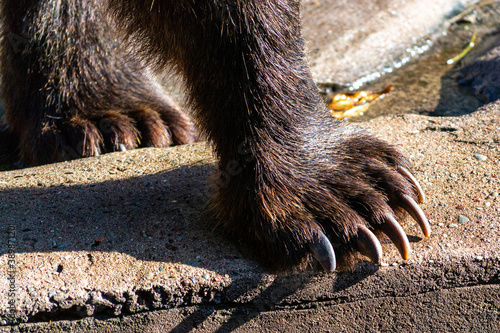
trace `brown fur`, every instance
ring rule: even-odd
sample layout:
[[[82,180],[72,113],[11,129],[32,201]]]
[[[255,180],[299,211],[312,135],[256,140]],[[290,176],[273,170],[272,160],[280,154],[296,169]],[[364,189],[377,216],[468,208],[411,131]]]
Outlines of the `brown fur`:
[[[26,1],[28,10],[21,9],[18,1],[6,0],[1,9],[7,28],[3,35],[14,33],[28,38],[28,52],[21,57],[4,37],[2,64],[5,81],[3,93],[7,100],[6,119],[14,132],[21,137],[22,158],[29,163],[47,162],[66,157],[61,147],[84,140],[83,155],[92,155],[95,148],[116,149],[118,142],[134,148],[133,138],[140,133],[155,145],[163,146],[168,139],[161,139],[158,117],[166,119],[161,110],[171,116],[166,125],[181,129],[179,135],[172,129],[174,139],[192,131],[187,121],[174,107],[165,106],[163,98],[149,88],[147,79],[137,74],[141,60],[159,68],[171,65],[185,78],[191,103],[202,132],[213,144],[220,161],[220,172],[215,178],[215,190],[209,205],[214,213],[214,226],[232,239],[242,242],[265,267],[281,270],[301,263],[308,255],[308,245],[321,229],[330,239],[338,254],[351,250],[358,225],[364,224],[376,229],[384,214],[399,210],[401,193],[415,195],[411,185],[394,170],[397,165],[408,167],[408,162],[395,148],[360,129],[330,118],[319,96],[306,62],[300,27],[298,1],[240,0],[197,1],[193,0],[107,0],[109,8],[140,60],[135,63],[124,62],[122,47],[108,44],[116,39],[108,33],[110,27],[95,0],[43,1]],[[108,132],[99,131],[98,124],[104,120],[110,123]],[[28,23],[28,35],[20,22]]]
[[[46,0],[6,0],[1,2],[0,12],[3,20],[1,58],[2,95],[5,105],[5,120],[11,130],[19,139],[21,160],[27,164],[39,164],[116,150],[122,145],[128,149],[151,145],[163,147],[173,144],[193,142],[196,137],[193,124],[156,86],[145,73],[139,60],[127,57],[127,52],[120,44],[102,10],[97,9],[103,5],[95,0],[62,1]]]

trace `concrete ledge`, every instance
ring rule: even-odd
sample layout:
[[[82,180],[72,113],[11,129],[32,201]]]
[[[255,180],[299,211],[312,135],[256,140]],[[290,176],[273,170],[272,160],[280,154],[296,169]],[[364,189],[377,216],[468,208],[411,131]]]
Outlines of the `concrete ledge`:
[[[278,332],[352,332],[367,331],[371,332],[388,331],[423,332],[438,331],[442,332],[461,331],[495,332],[498,328],[500,301],[500,289],[498,285],[457,288],[404,297],[385,297],[364,301],[335,304],[324,302],[311,303],[307,308],[291,311],[287,308],[276,310],[262,310],[257,307],[234,307],[224,308],[212,306],[193,306],[168,310],[151,311],[125,317],[102,320],[94,318],[72,321],[64,320],[52,323],[28,324],[9,330],[0,328],[1,332],[71,332],[151,332],[169,331],[174,332],[201,331],[212,332],[241,332],[271,330]]]
[[[453,331],[483,329],[491,332],[499,321],[500,245],[500,180],[498,175],[500,168],[500,102],[472,114],[456,118],[437,118],[417,116],[403,116],[378,119],[366,125],[392,142],[398,143],[413,162],[416,174],[429,198],[423,207],[429,216],[433,230],[431,238],[421,239],[415,223],[408,219],[403,224],[414,250],[411,260],[403,262],[388,241],[383,245],[385,266],[377,267],[362,259],[354,271],[331,274],[308,272],[291,273],[278,276],[267,274],[233,248],[203,228],[203,203],[209,191],[207,180],[215,164],[210,150],[203,144],[163,149],[145,149],[2,173],[0,177],[0,200],[2,235],[7,235],[12,225],[17,234],[14,240],[3,236],[0,251],[0,332],[58,331],[135,331],[184,330],[195,326],[201,331],[221,331],[254,329],[276,331],[303,330],[386,331],[394,328],[412,331],[433,330]],[[13,319],[8,312],[8,244],[11,240],[15,249],[16,312]]]

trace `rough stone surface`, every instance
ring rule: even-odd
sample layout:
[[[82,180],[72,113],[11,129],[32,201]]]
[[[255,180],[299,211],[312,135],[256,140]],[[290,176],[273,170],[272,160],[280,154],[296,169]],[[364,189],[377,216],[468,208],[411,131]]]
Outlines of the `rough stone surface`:
[[[139,324],[151,329],[167,318],[174,332],[193,325],[203,331],[266,328],[273,331],[293,327],[341,330],[386,330],[391,325],[415,330],[420,324],[431,329],[450,330],[482,324],[486,329],[499,320],[500,228],[500,200],[488,194],[499,190],[500,140],[500,102],[469,115],[458,118],[435,118],[410,115],[378,119],[367,124],[385,138],[400,145],[415,165],[414,171],[429,198],[423,207],[429,217],[433,230],[431,237],[423,240],[415,223],[409,219],[402,222],[413,247],[412,259],[407,262],[402,261],[391,244],[384,242],[383,267],[377,267],[363,260],[355,271],[331,274],[303,272],[274,276],[261,271],[255,263],[247,260],[235,249],[204,230],[201,205],[207,193],[207,178],[213,168],[213,157],[204,143],[167,149],[145,149],[2,173],[0,197],[3,229],[12,224],[16,229],[16,277],[18,306],[16,331],[29,331],[34,327],[54,331],[68,328],[85,331],[85,327],[120,330],[130,329]],[[6,320],[8,282],[6,278],[7,258],[6,254],[0,256],[0,317]],[[446,226],[465,213],[471,220],[452,229]],[[487,161],[478,161],[472,155],[479,152],[489,157]],[[6,241],[2,241],[1,253],[7,253]],[[442,304],[450,304],[451,314]],[[455,173],[458,178],[450,178],[448,173]],[[58,320],[88,318],[78,321]],[[39,326],[34,322],[49,322]]]

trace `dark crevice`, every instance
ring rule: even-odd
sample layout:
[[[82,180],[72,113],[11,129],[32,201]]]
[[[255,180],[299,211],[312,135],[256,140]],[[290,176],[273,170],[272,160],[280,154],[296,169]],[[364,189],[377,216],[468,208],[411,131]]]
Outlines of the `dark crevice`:
[[[290,296],[305,286],[304,281],[292,286],[288,278],[277,278],[272,284],[261,291],[259,295],[249,302],[232,300],[240,298],[250,289],[237,287],[241,284],[215,288],[204,287],[184,293],[180,290],[169,291],[158,285],[149,290],[138,290],[121,294],[109,292],[89,291],[90,297],[84,302],[69,297],[65,298],[55,296],[50,299],[55,305],[55,309],[50,312],[39,312],[28,318],[27,323],[67,320],[77,320],[90,317],[102,320],[165,309],[197,307],[193,319],[202,311],[211,313],[219,311],[232,311],[249,313],[255,316],[265,312],[274,311],[287,311],[304,310],[388,298],[402,298],[415,297],[433,292],[458,290],[465,288],[484,286],[500,285],[500,263],[498,259],[490,259],[479,262],[475,261],[451,266],[435,267],[436,271],[432,270],[425,272],[426,276],[418,276],[420,280],[435,281],[412,292],[407,292],[395,290],[386,292],[377,296],[363,295],[354,296],[342,294],[343,290],[360,282],[347,273],[339,275],[331,294],[313,300],[299,301],[290,300]],[[261,285],[253,283],[252,287],[257,288]],[[466,274],[461,270],[468,270]]]
[[[252,313],[258,315],[262,313],[273,311],[297,311],[335,306],[365,301],[367,298],[355,300],[345,297],[332,299],[328,298],[311,301],[292,303],[285,305],[278,305],[270,303],[260,303],[256,302],[248,303],[229,302],[224,304],[186,304],[170,307],[163,307],[164,309],[173,308],[186,308],[194,306],[199,306],[198,311],[203,311],[209,313],[220,311],[228,311],[236,313],[240,313],[244,312],[248,314]],[[80,306],[75,305],[67,309],[61,309],[56,312],[41,312],[36,314],[29,319],[27,323],[31,323],[68,320],[79,320],[88,317],[88,303]],[[390,297],[403,298],[410,298],[441,291],[450,291],[473,287],[500,285],[500,279],[497,274],[493,280],[447,288],[443,288],[435,290],[429,290],[424,292],[411,294],[403,296],[390,294],[378,297],[368,298],[371,300],[381,299]],[[144,306],[143,310],[133,312],[125,311],[119,315],[114,315],[112,308],[100,306],[96,306],[93,312],[92,317],[99,320],[105,320],[113,318],[153,311],[160,310],[159,308],[146,309]],[[152,295],[146,295],[147,291],[140,291],[141,297],[138,301],[152,300]]]
[[[116,308],[122,308],[122,301],[112,307],[108,306],[87,304],[79,305],[75,305],[67,309],[60,308],[55,312],[40,312],[32,316],[28,321],[30,323],[66,320],[79,320],[91,316],[97,319],[102,320],[153,311],[162,309],[179,308],[186,308],[194,306],[198,306],[205,309],[209,308],[211,312],[227,310],[243,311],[258,314],[273,311],[285,311],[306,310],[310,309],[334,306],[364,301],[368,299],[374,300],[391,297],[403,298],[414,297],[438,291],[455,290],[466,288],[493,285],[500,285],[500,279],[498,273],[491,281],[481,281],[478,283],[471,283],[459,286],[426,291],[419,293],[415,293],[403,296],[395,294],[389,294],[378,297],[353,299],[348,297],[330,298],[317,299],[313,301],[291,302],[285,305],[255,302],[249,303],[229,302],[222,304],[214,304],[210,301],[206,303],[197,304],[188,301],[193,295],[186,295],[183,300],[182,304],[171,306],[163,303],[164,299],[162,296],[162,304],[153,306],[155,295],[148,291],[137,291],[134,298],[137,300],[134,307],[129,308],[124,307],[122,313],[116,313]],[[120,299],[110,297],[109,300],[117,301]]]

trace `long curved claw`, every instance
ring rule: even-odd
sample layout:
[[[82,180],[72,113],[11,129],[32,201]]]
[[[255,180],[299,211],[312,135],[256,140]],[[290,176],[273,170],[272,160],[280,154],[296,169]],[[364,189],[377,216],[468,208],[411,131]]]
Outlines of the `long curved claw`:
[[[401,255],[404,260],[408,260],[411,252],[411,248],[406,234],[403,229],[393,216],[387,213],[385,217],[384,223],[377,227],[390,238],[393,243],[397,248]]]
[[[413,218],[419,225],[425,237],[429,237],[431,231],[429,223],[424,213],[417,203],[409,196],[405,194],[401,196],[404,202],[402,206]]]
[[[325,271],[330,272],[334,271],[336,268],[336,259],[334,251],[332,246],[329,240],[323,232],[320,231],[319,238],[309,243],[309,249],[312,253],[315,258],[321,265]]]
[[[417,180],[409,170],[401,166],[396,166],[396,170],[401,174],[409,181],[414,185],[417,191],[418,199],[419,199],[419,203],[423,203],[425,199],[425,195],[422,189],[422,188]]]
[[[382,255],[382,248],[380,243],[376,236],[366,227],[363,225],[358,225],[358,232],[356,242],[357,247],[360,253],[368,257],[372,262],[376,264],[380,264]]]

